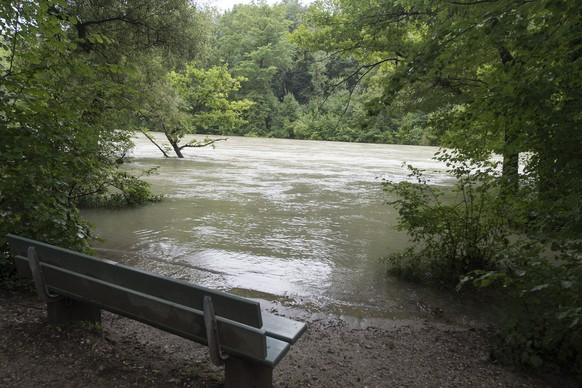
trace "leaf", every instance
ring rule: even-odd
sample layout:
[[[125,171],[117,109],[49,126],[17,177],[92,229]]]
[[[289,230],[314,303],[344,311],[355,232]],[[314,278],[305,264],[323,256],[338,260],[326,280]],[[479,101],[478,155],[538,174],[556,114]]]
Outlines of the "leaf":
[[[535,368],[538,368],[543,365],[543,362],[541,358],[537,355],[531,355],[529,358],[529,364]]]
[[[542,285],[538,285],[530,289],[530,292],[533,292],[540,291],[549,287],[550,287],[550,284],[540,284]]]
[[[574,283],[573,281],[566,280],[562,280],[560,284],[563,289],[568,289],[572,287]]]

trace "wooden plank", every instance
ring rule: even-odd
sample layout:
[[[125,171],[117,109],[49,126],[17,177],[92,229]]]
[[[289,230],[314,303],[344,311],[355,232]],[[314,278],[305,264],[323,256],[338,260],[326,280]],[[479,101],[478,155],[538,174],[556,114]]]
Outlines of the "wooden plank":
[[[111,261],[91,256],[13,235],[7,235],[13,257],[19,255],[26,260],[26,253],[29,246],[34,246],[41,262],[52,264],[81,274],[144,293],[198,310],[203,310],[203,299],[206,294],[212,298],[216,315],[260,329],[263,325],[260,307],[260,303],[245,298],[195,285],[175,279],[139,270]],[[26,276],[29,272],[21,262],[18,267]]]
[[[233,358],[226,359],[224,387],[227,388],[272,388],[273,384],[273,368],[249,362],[250,361]]]
[[[307,328],[304,323],[266,313],[261,313],[265,317],[264,324],[261,316],[260,305],[256,302],[233,295],[213,290],[131,268],[114,262],[93,257],[9,234],[10,247],[20,275],[31,276],[26,253],[29,246],[34,246],[37,250],[49,289],[60,294],[79,300],[88,300],[112,312],[132,318],[189,339],[206,344],[203,322],[202,307],[203,296],[208,295],[213,298],[213,302],[218,301],[223,314],[217,314],[222,343],[229,354],[256,360],[265,365],[273,367],[278,364],[290,348],[289,343],[294,343]],[[257,313],[259,320],[250,320],[252,327],[262,328],[263,338],[266,343],[266,356],[257,348],[251,348],[250,353],[244,331],[229,329],[233,326],[241,326],[236,322],[237,314],[232,312],[232,305],[240,301],[246,302],[245,307],[251,306],[251,315]],[[196,318],[190,318],[184,322],[184,317],[175,319],[180,309],[195,313]],[[158,309],[162,316],[154,319],[149,315],[152,309]],[[56,266],[64,264],[74,270],[60,269]],[[88,289],[92,290],[91,295],[86,294]],[[235,318],[229,320],[225,315]],[[135,306],[141,306],[141,310]]]
[[[290,344],[287,342],[279,340],[275,338],[270,337],[266,336],[267,350],[267,355],[265,361],[269,361],[267,362],[274,367],[280,362],[290,349]]]
[[[149,295],[59,268],[49,264],[41,263],[48,289],[66,297],[88,301],[102,308],[113,312],[145,323],[188,339],[207,344],[202,311],[193,309]],[[222,347],[226,353],[252,359],[261,362],[269,364],[265,331],[217,316],[217,322]]]
[[[262,315],[263,325],[262,329],[270,336],[289,343],[294,344],[306,330],[307,326],[305,323],[263,312]]]

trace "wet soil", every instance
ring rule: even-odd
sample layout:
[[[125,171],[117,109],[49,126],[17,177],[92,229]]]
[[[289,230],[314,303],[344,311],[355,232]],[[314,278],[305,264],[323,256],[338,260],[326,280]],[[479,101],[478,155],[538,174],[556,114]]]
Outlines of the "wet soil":
[[[567,377],[531,374],[518,368],[499,365],[488,358],[488,329],[451,323],[440,317],[415,321],[389,321],[377,326],[357,327],[339,318],[303,317],[309,329],[274,371],[274,387],[576,387],[577,382]],[[102,325],[76,324],[53,326],[46,324],[46,308],[34,295],[0,291],[0,387],[221,387],[224,371],[210,362],[206,347],[131,320],[104,312]]]

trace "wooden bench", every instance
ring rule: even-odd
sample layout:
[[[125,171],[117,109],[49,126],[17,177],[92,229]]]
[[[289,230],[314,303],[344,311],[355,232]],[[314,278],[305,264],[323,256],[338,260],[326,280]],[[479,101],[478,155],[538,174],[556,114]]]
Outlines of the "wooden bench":
[[[307,328],[304,323],[262,312],[259,303],[248,299],[132,268],[115,262],[98,258],[14,235],[7,235],[9,246],[19,274],[33,279],[39,296],[47,303],[48,322],[58,324],[73,321],[85,321],[100,322],[102,309],[137,320],[160,329],[208,346],[211,360],[218,365],[225,364],[225,387],[272,387],[273,369]]]

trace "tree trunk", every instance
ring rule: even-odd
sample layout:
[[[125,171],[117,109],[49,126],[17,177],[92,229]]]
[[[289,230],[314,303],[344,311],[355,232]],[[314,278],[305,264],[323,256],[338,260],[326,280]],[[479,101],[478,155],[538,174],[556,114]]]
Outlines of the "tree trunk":
[[[181,147],[179,147],[178,142],[178,140],[169,135],[166,131],[165,133],[166,137],[169,142],[171,145],[174,151],[179,158],[184,158],[184,156],[181,151]]]
[[[515,195],[519,188],[519,152],[516,150],[514,136],[506,128],[504,139],[503,161],[502,170],[503,183],[502,190],[502,195]]]
[[[179,158],[184,158],[184,156],[181,151],[181,148],[179,147],[177,142],[170,139],[169,140],[169,141],[174,151]]]
[[[517,147],[515,135],[506,126],[504,137],[503,158],[502,175],[503,179],[502,194],[507,195],[516,195],[519,188],[519,152]],[[509,71],[509,67],[516,61],[513,56],[506,47],[503,46],[498,49],[500,59],[503,65],[506,67],[506,71]]]

